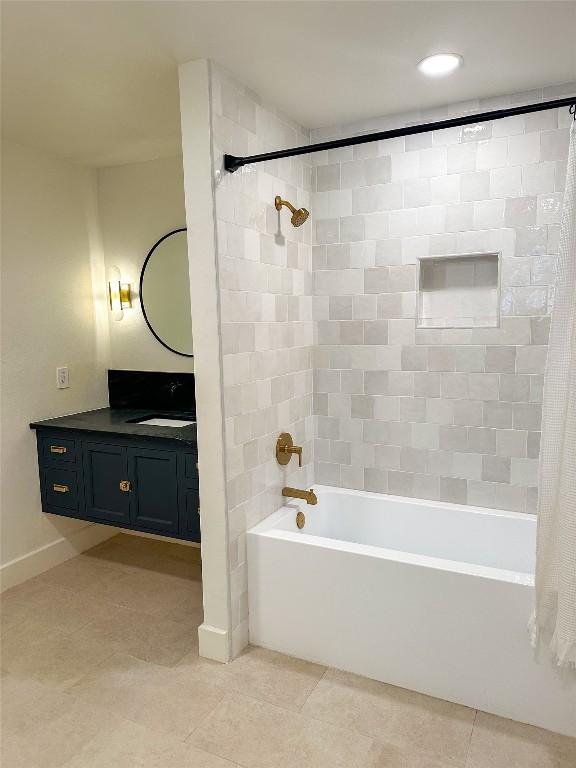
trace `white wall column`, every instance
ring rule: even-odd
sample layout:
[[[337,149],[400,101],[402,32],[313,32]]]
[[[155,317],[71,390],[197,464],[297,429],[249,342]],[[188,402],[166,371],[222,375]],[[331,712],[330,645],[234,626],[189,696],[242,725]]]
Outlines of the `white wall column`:
[[[219,319],[219,297],[212,159],[210,90],[210,65],[205,59],[181,65],[179,74],[186,217],[187,223],[195,365],[202,541],[204,621],[199,630],[200,655],[226,663],[231,658],[231,613],[223,423],[221,337]]]

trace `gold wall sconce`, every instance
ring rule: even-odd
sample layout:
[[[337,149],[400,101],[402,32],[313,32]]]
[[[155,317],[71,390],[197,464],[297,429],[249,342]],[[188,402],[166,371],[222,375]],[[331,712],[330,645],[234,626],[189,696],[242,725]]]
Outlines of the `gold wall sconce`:
[[[121,310],[132,307],[131,285],[129,283],[113,282],[109,282],[109,293],[110,309],[113,311]]]
[[[122,320],[124,310],[132,307],[132,287],[130,283],[122,281],[119,269],[116,267],[112,267],[109,272],[108,279],[108,291],[109,307],[115,320]]]

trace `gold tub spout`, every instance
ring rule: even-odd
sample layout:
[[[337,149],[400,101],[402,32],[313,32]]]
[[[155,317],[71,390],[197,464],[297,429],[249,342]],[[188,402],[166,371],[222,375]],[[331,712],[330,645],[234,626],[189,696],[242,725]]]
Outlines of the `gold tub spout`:
[[[313,489],[308,490],[302,490],[290,487],[284,487],[282,490],[282,495],[285,497],[300,499],[305,500],[308,504],[313,505],[317,505],[317,497]]]

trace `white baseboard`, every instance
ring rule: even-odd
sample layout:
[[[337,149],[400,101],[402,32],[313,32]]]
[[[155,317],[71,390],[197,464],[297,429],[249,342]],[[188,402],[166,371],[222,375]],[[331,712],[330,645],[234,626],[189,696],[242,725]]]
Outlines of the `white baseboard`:
[[[204,623],[198,628],[199,644],[199,655],[206,658],[224,663],[228,663],[231,659],[230,650],[230,639],[229,634],[226,630],[222,630]]]
[[[241,654],[249,644],[249,621],[246,619],[232,632],[232,658],[235,658]]]
[[[60,538],[27,554],[6,563],[0,569],[0,591],[4,591],[40,574],[58,565],[92,547],[116,535],[118,530],[110,527],[90,523],[79,531]]]

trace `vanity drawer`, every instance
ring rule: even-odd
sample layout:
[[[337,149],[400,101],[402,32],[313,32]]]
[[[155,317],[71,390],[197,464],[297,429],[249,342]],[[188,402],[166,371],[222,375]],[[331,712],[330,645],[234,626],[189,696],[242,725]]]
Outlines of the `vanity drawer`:
[[[76,510],[79,508],[78,476],[75,470],[60,468],[44,468],[42,472],[43,486],[45,502],[50,506],[61,507],[65,509]]]
[[[65,463],[75,462],[77,456],[76,441],[66,438],[62,438],[58,436],[42,436],[40,439],[42,461],[48,461],[52,462]]]

